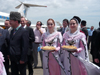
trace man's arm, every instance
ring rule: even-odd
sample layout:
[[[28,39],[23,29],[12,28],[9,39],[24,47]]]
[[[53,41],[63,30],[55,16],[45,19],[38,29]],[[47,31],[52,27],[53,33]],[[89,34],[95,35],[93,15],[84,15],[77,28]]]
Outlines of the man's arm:
[[[24,31],[22,37],[22,42],[21,40],[22,44],[22,51],[21,55],[20,64],[22,64],[26,62],[27,54],[29,46],[29,35],[27,31]]]
[[[44,30],[41,30],[41,26],[37,26],[37,29],[40,31],[41,35],[44,33]]]
[[[30,28],[30,31],[29,40],[33,42],[35,41],[35,36],[32,28]]]
[[[97,63],[99,63],[99,58],[98,60],[99,56],[100,44],[100,31],[97,35],[96,39],[95,42],[96,40],[95,44],[94,55],[93,53],[94,57],[94,61]]]
[[[85,33],[86,37],[88,36],[88,30],[85,28],[81,30]]]
[[[10,43],[10,36],[8,30],[5,30],[6,37],[5,42],[6,48],[6,52],[9,59],[9,55]]]
[[[43,32],[41,29],[41,27],[39,30],[42,36]]]

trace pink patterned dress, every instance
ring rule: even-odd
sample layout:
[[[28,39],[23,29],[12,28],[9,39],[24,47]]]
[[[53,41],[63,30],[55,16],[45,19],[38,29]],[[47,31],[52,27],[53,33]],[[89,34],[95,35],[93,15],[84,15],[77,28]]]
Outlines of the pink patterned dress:
[[[86,39],[84,38],[86,38],[84,34],[78,31],[77,31],[72,34],[71,35],[70,31],[66,32],[63,36],[63,40],[62,45],[69,45],[68,42],[69,38],[70,40],[74,40],[75,44],[73,45],[77,47],[77,52],[72,53],[67,51],[67,50],[62,49],[61,54],[61,60],[66,72],[67,72],[68,75],[100,75],[100,68],[89,61],[89,59],[87,47]]]
[[[43,53],[43,74],[46,75],[67,75],[65,71],[63,66],[62,65],[61,61],[60,60],[60,44],[62,41],[62,37],[60,32],[55,32],[51,34],[47,32],[42,35],[43,43],[42,41],[42,46],[49,46],[51,45],[46,42],[49,42],[53,40],[53,44],[52,42],[51,46],[53,46],[57,49],[53,51],[49,51],[47,50],[46,52],[46,49]]]

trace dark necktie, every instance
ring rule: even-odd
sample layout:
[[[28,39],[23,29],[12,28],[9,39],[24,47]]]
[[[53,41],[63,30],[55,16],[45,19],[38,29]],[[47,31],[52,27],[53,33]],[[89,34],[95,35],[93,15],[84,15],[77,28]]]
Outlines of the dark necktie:
[[[65,31],[65,28],[63,28],[63,33],[62,31],[63,35]]]
[[[15,29],[14,28],[13,35],[15,34],[17,30]]]

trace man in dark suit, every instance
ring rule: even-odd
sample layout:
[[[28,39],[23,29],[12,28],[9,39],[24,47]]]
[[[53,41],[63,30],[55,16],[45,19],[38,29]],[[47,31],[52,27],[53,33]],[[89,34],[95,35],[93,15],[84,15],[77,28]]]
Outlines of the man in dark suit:
[[[21,17],[21,25],[24,27],[26,25],[25,29],[28,31],[29,37],[29,42],[28,55],[27,54],[28,59],[27,63],[28,65],[29,75],[33,75],[32,60],[33,62],[33,45],[32,44],[35,40],[35,38],[33,30],[31,27],[28,27],[32,24],[31,23],[28,19],[27,22],[24,17]]]
[[[85,36],[86,34],[86,40],[88,36],[88,31],[86,27],[86,22],[87,21],[83,20],[81,22],[81,31],[84,32]]]
[[[5,24],[5,29],[9,31],[9,35],[10,33],[12,29],[12,28],[10,24],[9,20],[5,20],[4,26]]]
[[[9,32],[6,30],[0,29],[0,51],[3,53],[5,62],[4,63],[5,68],[7,73],[7,75],[9,75]]]
[[[92,62],[100,67],[100,21],[99,23],[99,27],[96,31],[95,29],[92,36],[92,38],[91,41],[92,39],[91,44],[91,52],[93,60],[94,61]]]
[[[9,34],[10,34],[8,28],[9,30],[10,25],[9,20],[7,20],[4,22],[5,26],[5,31],[4,29],[5,33],[2,35],[6,35],[6,39],[7,38],[4,45],[3,44],[3,49],[2,50],[6,52],[4,53],[2,54],[4,54],[4,58],[5,62],[4,63],[7,74],[8,75],[9,75],[9,51],[8,53],[9,49],[9,39],[10,41]],[[6,51],[6,50],[7,50],[8,51]]]
[[[29,38],[27,30],[25,30],[25,29],[21,27],[20,23],[21,19],[21,17],[20,13],[16,12],[10,12],[10,24],[13,29],[11,32],[10,37],[10,51],[9,49],[10,53],[11,65],[11,69],[12,75],[18,75],[19,71],[21,75],[26,75],[26,68],[27,54],[29,46]]]
[[[69,21],[66,19],[64,19],[63,22],[63,27],[62,27],[57,31],[61,32],[62,36],[66,31],[70,30],[68,29]]]

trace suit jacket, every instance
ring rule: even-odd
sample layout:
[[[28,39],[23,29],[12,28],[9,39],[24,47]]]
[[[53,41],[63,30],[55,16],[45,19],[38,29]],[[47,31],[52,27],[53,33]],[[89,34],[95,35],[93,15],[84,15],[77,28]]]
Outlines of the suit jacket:
[[[26,62],[27,58],[27,54],[29,46],[29,36],[27,30],[21,27],[15,32],[17,33],[13,34],[14,32],[14,30],[11,31],[10,38],[10,55],[11,61],[14,61],[18,63],[20,60]]]
[[[57,31],[61,32],[62,35],[67,31],[69,30],[68,27],[66,27],[64,33],[63,32],[64,27],[63,29],[63,27],[61,28]]]
[[[95,58],[99,58],[100,60],[100,28],[99,28],[93,32],[92,39],[91,48],[94,48],[92,49],[91,49],[91,53],[94,57]]]
[[[86,27],[84,27],[80,30],[83,31],[85,33],[86,37],[87,40],[88,35],[88,31]]]
[[[32,51],[33,45],[32,43],[35,41],[35,36],[32,28],[30,27],[26,27],[27,32],[28,30],[29,38],[29,46],[28,55],[30,55]]]
[[[30,27],[26,27],[27,32],[28,30],[29,38],[29,48],[32,49],[32,42],[36,41],[35,40],[35,36],[32,28]]]
[[[7,55],[9,55],[9,34],[8,30],[6,30],[0,29],[0,50],[3,54],[5,59],[7,58]]]

